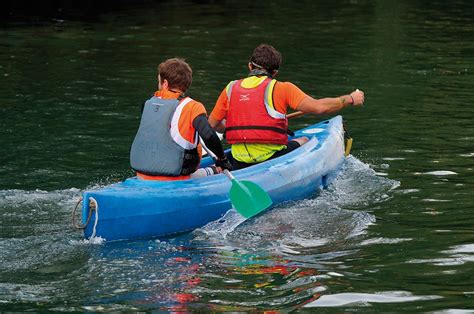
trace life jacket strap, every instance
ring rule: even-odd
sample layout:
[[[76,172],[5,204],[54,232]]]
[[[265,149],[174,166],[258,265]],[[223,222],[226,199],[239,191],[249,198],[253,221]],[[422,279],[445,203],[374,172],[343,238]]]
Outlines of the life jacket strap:
[[[266,76],[270,78],[273,78],[271,74],[267,71],[263,69],[254,69],[249,72],[248,77],[253,76]]]
[[[189,175],[193,173],[197,168],[199,164],[200,160],[199,156],[197,152],[197,148],[196,148],[189,150],[185,150],[183,158],[183,164],[182,166],[181,175]]]
[[[226,132],[236,130],[248,130],[252,129],[257,130],[268,130],[283,134],[287,134],[287,132],[288,130],[280,128],[267,126],[258,126],[248,125],[246,126],[237,126],[229,127],[225,129]]]

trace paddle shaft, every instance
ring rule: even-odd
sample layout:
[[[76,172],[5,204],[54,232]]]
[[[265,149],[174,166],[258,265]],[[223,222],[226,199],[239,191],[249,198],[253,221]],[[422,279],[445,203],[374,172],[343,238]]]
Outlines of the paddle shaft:
[[[220,141],[224,140],[223,139],[223,133],[216,132],[217,135]],[[200,142],[201,142],[204,148],[205,144],[204,146],[204,140],[203,142],[202,138],[200,138]],[[207,154],[208,150],[206,149],[204,153],[201,155],[204,156]]]
[[[295,118],[306,114],[306,113],[301,111],[297,111],[290,114],[287,114],[286,117],[288,119]]]
[[[206,147],[206,145],[202,142],[201,144],[204,149],[211,158],[215,161],[217,161],[217,157],[210,149]],[[224,169],[223,172],[231,181],[235,180],[235,177],[226,169]]]

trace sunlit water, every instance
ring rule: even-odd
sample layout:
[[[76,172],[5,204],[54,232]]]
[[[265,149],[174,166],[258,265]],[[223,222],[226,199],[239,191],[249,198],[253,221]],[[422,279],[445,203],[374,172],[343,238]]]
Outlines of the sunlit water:
[[[86,311],[201,310],[234,311],[291,310],[295,309],[360,312],[436,312],[451,313],[474,309],[474,253],[473,210],[474,162],[473,91],[474,82],[473,1],[339,1],[333,2],[313,1],[295,6],[283,0],[264,5],[258,2],[192,3],[171,1],[103,14],[94,22],[51,21],[33,26],[17,26],[0,28],[0,311]],[[87,241],[71,225],[72,210],[84,190],[102,187],[131,176],[127,153],[139,122],[140,106],[156,89],[156,65],[167,57],[184,56],[194,68],[194,82],[188,94],[203,102],[209,111],[226,82],[245,75],[249,53],[260,42],[269,42],[283,52],[283,63],[278,79],[292,81],[314,97],[336,96],[361,87],[367,94],[364,108],[349,108],[342,112],[355,144],[336,182],[310,199],[283,204],[247,222],[233,210],[220,220],[180,237],[138,241],[106,242],[97,238]],[[320,118],[308,115],[289,121],[293,130],[312,124]]]

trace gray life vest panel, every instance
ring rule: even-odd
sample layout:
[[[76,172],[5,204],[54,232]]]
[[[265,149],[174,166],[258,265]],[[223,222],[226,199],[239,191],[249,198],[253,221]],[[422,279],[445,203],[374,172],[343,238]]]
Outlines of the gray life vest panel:
[[[170,131],[173,115],[180,102],[176,99],[163,99],[156,97],[152,97],[145,103],[142,114],[139,128],[132,144],[130,154],[130,166],[136,171],[147,175],[164,176],[174,176],[187,175],[195,171],[199,162],[199,158],[197,154],[197,149],[191,150],[187,150],[176,143],[171,136]],[[198,161],[191,163],[187,162],[183,169],[183,163],[192,159]]]

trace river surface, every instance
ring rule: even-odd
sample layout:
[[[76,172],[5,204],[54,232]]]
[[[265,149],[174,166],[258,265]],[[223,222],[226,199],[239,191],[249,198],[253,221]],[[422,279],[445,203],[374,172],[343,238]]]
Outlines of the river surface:
[[[298,310],[332,312],[424,312],[453,313],[474,309],[474,5],[472,1],[373,1],[306,1],[295,5],[283,0],[269,3],[242,1],[151,2],[102,14],[92,21],[51,20],[33,25],[7,25],[0,29],[0,311],[233,311]],[[246,222],[232,210],[223,219],[177,238],[118,242],[84,241],[80,232],[71,228],[71,213],[82,192],[119,181],[133,175],[129,167],[129,148],[139,122],[140,106],[156,89],[156,66],[166,58],[184,56],[194,69],[194,82],[188,94],[204,103],[209,111],[226,82],[247,75],[246,64],[253,48],[261,42],[273,44],[284,56],[278,79],[292,82],[314,97],[338,96],[358,88],[366,91],[366,104],[361,108],[346,108],[342,113],[354,140],[352,153],[345,162],[342,172],[330,187],[310,199],[283,205]],[[289,121],[294,130],[327,117],[305,116]]]

